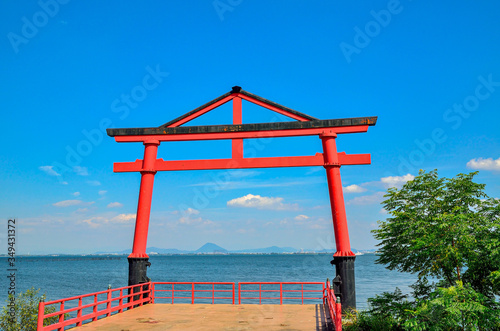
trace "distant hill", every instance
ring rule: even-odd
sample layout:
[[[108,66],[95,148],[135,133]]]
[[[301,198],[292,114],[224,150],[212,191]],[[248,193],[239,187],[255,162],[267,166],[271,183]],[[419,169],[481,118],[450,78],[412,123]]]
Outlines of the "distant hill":
[[[195,253],[201,254],[214,253],[227,253],[229,252],[225,249],[213,243],[206,243],[194,252]]]
[[[151,254],[228,254],[233,253],[246,254],[244,253],[253,254],[281,254],[300,253],[304,252],[311,253],[328,253],[333,254],[336,249],[309,250],[303,249],[300,250],[292,247],[284,247],[272,246],[264,248],[250,249],[228,251],[224,248],[214,243],[206,243],[195,251],[183,250],[172,248],[167,248],[149,247],[146,249],[146,253]],[[126,250],[111,252],[97,252],[94,254],[108,254],[127,255],[131,253],[130,249]],[[367,250],[359,250],[352,248],[353,253],[372,253],[376,251],[375,249]]]

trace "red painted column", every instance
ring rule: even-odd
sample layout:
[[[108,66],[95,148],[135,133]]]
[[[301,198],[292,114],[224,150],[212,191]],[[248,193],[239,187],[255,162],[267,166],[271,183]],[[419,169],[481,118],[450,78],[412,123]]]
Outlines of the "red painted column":
[[[160,143],[161,142],[154,140],[144,142],[145,148],[142,171],[141,169],[141,179],[135,230],[132,254],[128,258],[148,258],[146,252],[149,223],[152,198],[154,179],[156,172],[155,167],[155,163],[157,155],[157,150]]]
[[[355,254],[351,250],[347,224],[346,214],[341,181],[340,168],[335,140],[337,135],[334,133],[320,135],[323,144],[325,167],[326,170],[332,214],[337,252],[333,256],[354,256]]]
[[[336,245],[337,250],[333,257],[331,263],[335,265],[336,273],[334,280],[336,294],[341,301],[343,311],[356,308],[355,275],[354,269],[355,255],[351,250],[348,231],[345,207],[340,172],[340,163],[338,157],[336,146],[336,133],[324,133],[319,137],[322,139],[324,154],[324,166],[326,170],[332,214]]]

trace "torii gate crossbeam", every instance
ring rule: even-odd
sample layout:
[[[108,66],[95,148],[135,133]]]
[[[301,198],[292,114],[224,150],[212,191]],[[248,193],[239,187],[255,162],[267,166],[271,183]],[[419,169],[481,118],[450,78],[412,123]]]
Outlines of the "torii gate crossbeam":
[[[233,90],[192,111],[157,128],[107,129],[108,135],[114,137],[117,142],[142,142],[145,146],[144,159],[133,162],[114,163],[114,172],[141,172],[141,181],[132,254],[129,257],[129,286],[147,281],[146,268],[149,264],[146,252],[154,178],[157,171],[236,169],[282,167],[322,166],[326,169],[336,245],[337,250],[332,261],[336,266],[336,275],[340,276],[341,282],[336,293],[340,293],[343,307],[355,308],[354,256],[350,246],[340,172],[341,165],[353,165],[370,164],[370,154],[356,154],[337,153],[336,140],[338,134],[366,132],[368,127],[376,124],[377,117],[348,118],[344,119],[320,120],[244,91],[239,87],[233,87]],[[322,140],[323,152],[310,156],[250,158],[243,158],[243,139],[281,137],[306,136],[317,135]],[[162,142],[177,141],[232,139],[232,158],[226,159],[165,161],[157,158],[158,147]],[[297,120],[293,122],[242,124],[242,100],[246,100]],[[193,126],[179,127],[183,124],[231,100],[233,101],[233,125]]]

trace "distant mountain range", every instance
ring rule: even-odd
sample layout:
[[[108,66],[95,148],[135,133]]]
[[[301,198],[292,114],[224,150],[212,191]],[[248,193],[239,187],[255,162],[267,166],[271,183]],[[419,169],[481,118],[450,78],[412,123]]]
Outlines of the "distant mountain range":
[[[185,254],[229,254],[233,253],[238,254],[281,254],[304,253],[334,253],[335,250],[329,250],[325,249],[321,250],[312,250],[298,249],[291,247],[282,247],[274,246],[263,248],[254,249],[234,250],[230,251],[214,243],[206,243],[195,251],[181,250],[173,248],[167,248],[149,247],[146,249],[146,253],[151,255],[158,254],[166,254],[170,255]],[[115,254],[119,255],[130,254],[132,250],[127,250],[110,252],[97,252],[94,254]],[[370,253],[375,252],[375,249],[371,250],[357,250],[353,249],[352,251],[357,254]]]

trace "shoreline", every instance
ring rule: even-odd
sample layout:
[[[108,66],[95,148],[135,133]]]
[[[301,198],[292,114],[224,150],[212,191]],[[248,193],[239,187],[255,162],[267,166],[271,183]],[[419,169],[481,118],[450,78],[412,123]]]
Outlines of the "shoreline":
[[[330,255],[335,253],[333,252],[305,252],[283,253],[245,253],[241,252],[237,253],[221,253],[217,252],[209,253],[155,253],[153,252],[148,254],[151,256],[218,256],[230,256],[253,255],[261,256],[264,255]],[[107,259],[107,257],[114,257],[118,258],[125,257],[125,258],[130,254],[124,253],[100,253],[98,254],[49,254],[21,255],[17,255],[16,258],[29,258],[46,257],[50,258],[51,257],[55,258],[60,257],[86,257],[93,258],[100,257],[103,259]],[[356,256],[376,254],[376,252],[363,252],[365,251],[355,253]],[[0,258],[8,258],[9,256],[5,254],[0,254]]]

